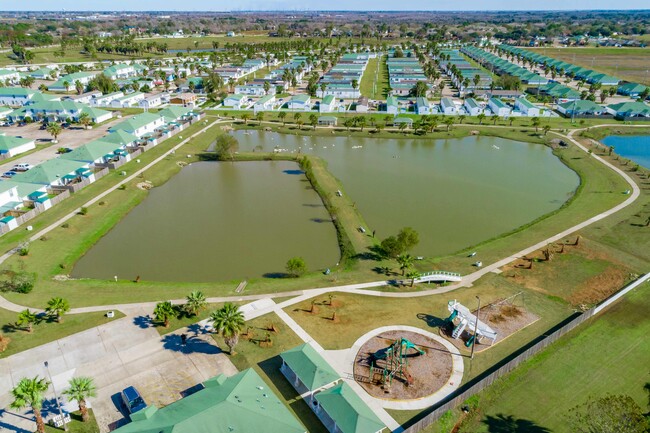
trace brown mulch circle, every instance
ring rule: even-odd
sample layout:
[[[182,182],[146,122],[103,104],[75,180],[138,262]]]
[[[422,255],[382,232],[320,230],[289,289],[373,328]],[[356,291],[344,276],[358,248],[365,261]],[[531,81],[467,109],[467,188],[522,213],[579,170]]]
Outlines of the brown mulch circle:
[[[407,400],[416,399],[428,396],[434,393],[447,383],[452,373],[452,357],[448,350],[440,343],[431,338],[421,334],[409,331],[389,331],[373,337],[362,346],[355,359],[354,370],[355,380],[372,396],[384,399]],[[412,382],[409,386],[405,377],[400,376],[393,379],[390,389],[383,389],[381,381],[385,360],[375,360],[374,378],[370,378],[370,364],[374,354],[385,349],[401,338],[407,339],[423,350],[426,354],[420,355],[413,349],[408,350],[406,371],[412,377]]]

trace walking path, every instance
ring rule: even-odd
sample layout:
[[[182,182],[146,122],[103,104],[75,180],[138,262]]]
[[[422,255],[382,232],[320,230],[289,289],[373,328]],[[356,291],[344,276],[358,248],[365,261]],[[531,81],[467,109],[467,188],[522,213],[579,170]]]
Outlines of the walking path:
[[[419,297],[446,293],[464,287],[470,287],[476,281],[488,273],[493,272],[506,265],[549,244],[562,239],[596,222],[608,217],[630,205],[640,196],[640,189],[631,177],[623,171],[592,152],[591,156],[624,178],[630,186],[631,193],[626,200],[610,209],[588,219],[559,233],[465,276],[460,283],[414,292],[386,292],[366,289],[381,287],[388,285],[386,280],[339,286],[334,286],[294,291],[238,296],[210,297],[207,302],[214,303],[252,301],[267,298],[298,296],[283,303],[285,307],[309,298],[326,294],[330,292],[342,292],[374,296],[400,298]],[[157,302],[146,302],[144,303],[120,304],[74,308],[68,314],[74,314],[112,310],[120,310],[132,308],[146,308],[152,310]],[[221,121],[217,121],[189,137],[169,151],[115,186],[86,204],[86,206],[94,203],[115,189],[121,184],[129,181],[183,145],[192,138]],[[0,307],[18,313],[28,307],[15,304],[0,296]],[[553,133],[571,142],[583,151],[588,152],[586,148],[573,138],[574,134],[583,130],[572,130],[566,135],[557,132]],[[58,226],[77,213],[73,212],[30,238],[32,241]],[[616,124],[604,124],[590,128],[621,126]],[[13,253],[9,252],[0,257],[0,264]],[[184,298],[171,301],[175,304],[184,303]],[[648,127],[643,125],[631,125],[628,127]]]

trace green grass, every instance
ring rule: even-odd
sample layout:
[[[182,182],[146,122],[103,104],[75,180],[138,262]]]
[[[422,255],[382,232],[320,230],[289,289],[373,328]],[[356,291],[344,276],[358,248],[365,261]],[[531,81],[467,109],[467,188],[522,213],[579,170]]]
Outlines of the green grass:
[[[99,433],[99,429],[92,409],[89,409],[90,420],[86,422],[82,422],[80,412],[75,412],[71,414],[71,421],[68,425],[68,433]],[[45,433],[59,433],[64,430],[61,428],[57,428],[47,425],[46,424]]]
[[[371,99],[386,99],[388,92],[388,81],[387,56],[383,56],[380,58],[371,58],[369,61],[360,83],[360,90],[361,94],[370,98]]]
[[[650,307],[650,284],[646,283],[633,291],[598,317],[593,318],[527,362],[480,394],[480,415],[468,420],[460,431],[467,432],[482,432],[491,431],[484,422],[488,417],[511,416],[517,419],[526,419],[557,432],[566,431],[566,417],[569,409],[585,402],[590,396],[601,397],[607,393],[631,395],[642,408],[647,407],[647,395],[642,388],[648,381],[647,359],[650,353],[650,340],[646,337],[650,331],[650,323],[647,319],[647,312]]]
[[[51,320],[43,320],[33,326],[33,332],[30,333],[23,329],[19,329],[14,326],[18,313],[3,309],[0,309],[0,316],[1,334],[11,340],[8,347],[4,352],[0,353],[0,357],[6,357],[73,334],[110,322],[114,321],[124,316],[121,312],[116,311],[113,319],[106,318],[104,312],[64,315],[62,324]]]
[[[231,357],[231,361],[240,371],[252,367],[267,383],[272,390],[286,406],[305,426],[310,433],[326,433],[326,430],[315,415],[279,370],[282,361],[278,354],[304,343],[274,312],[246,322],[246,332],[249,328],[253,336],[251,340],[241,339],[236,348],[236,355]],[[259,340],[265,340],[267,332],[271,335],[272,347],[262,347]],[[221,337],[214,336],[216,342],[227,350]],[[267,330],[272,323],[279,332],[275,333]]]
[[[175,308],[177,315],[171,319],[168,327],[166,328],[159,323],[155,323],[154,326],[161,336],[167,334],[174,332],[182,328],[184,328],[208,318],[212,312],[221,307],[224,304],[217,303],[207,304],[206,308],[194,316],[188,316],[181,308],[181,306],[175,305]]]

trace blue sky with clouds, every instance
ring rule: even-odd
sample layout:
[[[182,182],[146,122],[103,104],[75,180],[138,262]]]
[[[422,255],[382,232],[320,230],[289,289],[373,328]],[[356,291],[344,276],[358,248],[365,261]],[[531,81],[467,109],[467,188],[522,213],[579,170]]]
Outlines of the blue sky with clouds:
[[[650,5],[647,0],[628,0],[624,2],[613,2],[609,0],[547,0],[543,1],[515,0],[467,0],[463,2],[454,2],[447,0],[410,0],[406,3],[393,0],[329,0],[325,2],[321,0],[189,0],[182,1],[174,0],[58,0],[31,0],[19,1],[1,0],[0,10],[169,10],[190,11],[195,10],[208,11],[251,10],[415,10],[438,10],[442,11],[457,10],[537,10],[541,9],[548,10],[607,9],[647,9]]]

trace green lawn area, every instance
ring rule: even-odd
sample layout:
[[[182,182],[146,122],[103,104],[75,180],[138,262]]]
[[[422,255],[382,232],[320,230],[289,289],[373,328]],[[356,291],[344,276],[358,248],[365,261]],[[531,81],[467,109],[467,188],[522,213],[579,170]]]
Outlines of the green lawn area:
[[[278,354],[304,343],[274,312],[246,322],[245,332],[251,331],[252,339],[241,338],[236,348],[236,355],[230,358],[239,371],[252,367],[267,383],[289,410],[303,423],[309,433],[326,433],[327,431],[304,401],[300,397],[292,386],[280,372],[281,360]],[[262,347],[265,343],[260,344],[260,340],[265,341],[268,332],[272,341],[272,347]],[[222,338],[215,335],[215,341],[227,350]],[[268,330],[272,324],[277,329],[277,333]]]
[[[0,334],[11,339],[7,349],[4,352],[0,353],[0,357],[6,357],[67,336],[116,320],[124,316],[120,311],[115,311],[115,318],[111,319],[107,318],[103,312],[65,315],[61,324],[51,320],[43,320],[33,326],[33,332],[30,333],[22,329],[18,329],[14,326],[18,313],[3,309],[0,309]]]
[[[189,316],[180,308],[181,306],[176,305],[177,316],[171,319],[169,327],[165,328],[162,324],[157,323],[153,324],[161,336],[167,334],[177,331],[179,329],[184,328],[208,318],[212,312],[220,308],[224,304],[216,303],[206,305],[208,306],[195,316]]]
[[[650,56],[650,51],[646,48],[600,47],[569,47],[565,48],[535,48],[529,50],[557,59],[562,60],[580,66],[609,74],[625,80],[646,84],[650,84],[650,77],[647,73]]]
[[[388,91],[388,71],[386,63],[387,59],[387,55],[380,58],[370,58],[367,67],[362,77],[360,85],[360,90],[361,94],[370,98],[371,99],[386,99]]]
[[[92,409],[89,409],[89,413],[90,417],[89,421],[85,422],[81,422],[81,415],[77,412],[71,414],[71,422],[67,425],[70,433],[99,433],[99,429],[94,415]],[[46,424],[45,433],[60,433],[64,429],[50,426]]]
[[[648,358],[650,354],[650,341],[647,337],[650,327],[646,312],[650,309],[650,283],[639,287],[599,316],[592,319],[567,335],[543,352],[533,358],[480,394],[479,415],[473,417],[463,424],[462,432],[486,432],[507,431],[497,429],[499,417],[512,417],[516,420],[526,420],[555,432],[567,431],[565,422],[569,409],[585,402],[589,396],[600,397],[608,393],[631,395],[642,408],[647,408],[648,397],[642,386],[648,382]]]

